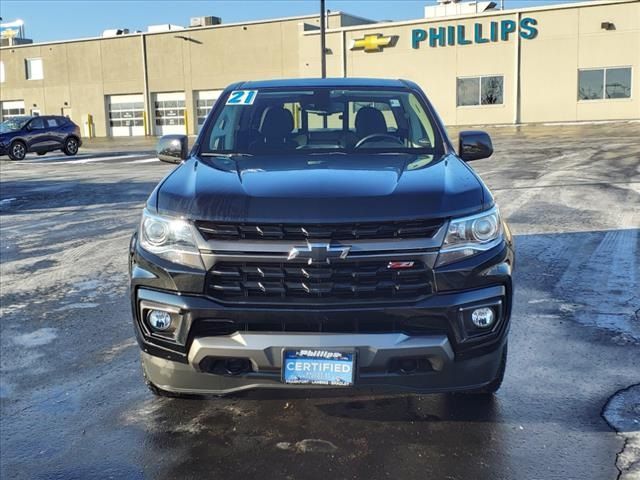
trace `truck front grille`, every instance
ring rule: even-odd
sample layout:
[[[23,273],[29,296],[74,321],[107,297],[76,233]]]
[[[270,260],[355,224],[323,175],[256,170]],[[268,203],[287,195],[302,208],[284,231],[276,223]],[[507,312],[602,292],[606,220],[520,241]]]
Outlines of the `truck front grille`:
[[[311,266],[304,262],[226,262],[218,263],[209,271],[207,281],[207,295],[222,301],[236,302],[305,303],[347,302],[380,300],[385,301],[418,299],[432,292],[432,271],[420,261],[415,261],[412,266],[400,269],[389,269],[389,259],[372,261],[353,261],[317,266]]]
[[[405,319],[395,317],[379,316],[373,318],[368,314],[351,314],[347,317],[330,318],[309,316],[305,318],[298,316],[286,316],[279,315],[277,319],[271,318],[244,318],[236,320],[200,319],[194,324],[191,334],[194,338],[228,335],[238,332],[268,332],[315,333],[404,333],[408,335],[424,335],[447,334],[448,318],[436,316]]]
[[[310,225],[288,224],[244,224],[197,221],[196,226],[206,240],[293,240],[343,240],[378,239],[432,238],[443,224],[442,220],[417,220],[415,221],[393,222],[376,222],[341,224],[319,224]]]

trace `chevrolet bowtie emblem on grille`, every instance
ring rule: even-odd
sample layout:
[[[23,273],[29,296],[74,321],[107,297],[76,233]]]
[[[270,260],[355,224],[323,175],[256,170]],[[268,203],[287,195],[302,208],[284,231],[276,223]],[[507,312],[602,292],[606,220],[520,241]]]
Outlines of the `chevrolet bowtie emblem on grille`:
[[[362,38],[358,39],[353,39],[350,48],[352,50],[363,50],[366,52],[378,52],[382,51],[384,47],[390,47],[394,45],[397,36],[384,36],[381,34],[369,34],[371,35],[366,35]]]
[[[330,264],[332,259],[342,259],[346,258],[350,250],[351,246],[332,246],[326,243],[307,243],[307,246],[298,246],[291,249],[288,256],[288,260],[299,259],[306,259],[308,264],[308,265],[319,264]]]

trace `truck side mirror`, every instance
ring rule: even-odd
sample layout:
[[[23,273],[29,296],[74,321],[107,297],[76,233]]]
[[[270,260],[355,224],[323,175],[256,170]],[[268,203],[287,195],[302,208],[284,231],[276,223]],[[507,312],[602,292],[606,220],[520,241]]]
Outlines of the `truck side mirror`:
[[[493,148],[491,138],[486,132],[480,131],[462,131],[459,135],[459,157],[466,162],[490,157],[493,153]]]
[[[158,141],[156,148],[158,159],[164,162],[178,164],[185,160],[188,155],[188,137],[185,135],[180,135],[174,134],[172,135],[166,135],[161,137]]]

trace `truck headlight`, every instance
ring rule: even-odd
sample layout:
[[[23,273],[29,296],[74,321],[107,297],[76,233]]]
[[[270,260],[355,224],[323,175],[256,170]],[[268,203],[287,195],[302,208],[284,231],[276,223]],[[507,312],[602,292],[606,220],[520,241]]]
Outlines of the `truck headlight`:
[[[500,244],[503,238],[502,223],[498,208],[495,207],[483,213],[467,217],[452,219],[449,225],[448,230],[437,260],[436,266],[452,263],[488,250]]]
[[[150,214],[145,208],[143,214],[140,229],[140,246],[147,251],[174,263],[200,269],[204,268],[198,248],[196,243],[192,224],[183,219],[164,217]]]

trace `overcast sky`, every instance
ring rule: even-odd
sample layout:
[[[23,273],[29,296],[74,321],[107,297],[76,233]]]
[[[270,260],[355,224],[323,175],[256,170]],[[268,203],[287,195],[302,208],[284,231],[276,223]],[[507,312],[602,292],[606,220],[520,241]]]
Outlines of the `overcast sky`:
[[[1,0],[0,14],[5,22],[20,18],[25,21],[26,35],[37,42],[99,36],[103,30],[111,28],[126,28],[145,31],[148,25],[170,23],[185,26],[189,24],[189,17],[211,15],[222,17],[224,23],[311,14],[318,10],[319,0],[173,0],[169,1],[155,0],[69,0],[65,1],[47,0]],[[338,10],[377,20],[403,20],[422,18],[425,5],[436,4],[435,0],[326,0],[327,9]],[[531,6],[574,2],[580,0],[505,0],[505,8],[517,8]]]

